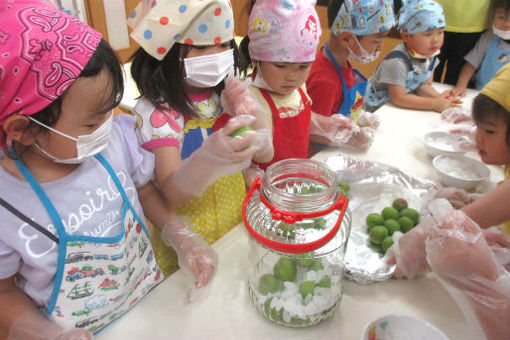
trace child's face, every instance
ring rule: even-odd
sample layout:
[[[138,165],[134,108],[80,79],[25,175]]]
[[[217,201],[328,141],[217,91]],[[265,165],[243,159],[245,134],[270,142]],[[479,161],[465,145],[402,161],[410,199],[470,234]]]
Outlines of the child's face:
[[[109,111],[105,111],[105,107],[112,91],[108,71],[102,70],[96,77],[80,77],[70,87],[63,98],[60,116],[52,128],[75,138],[81,135],[92,134],[104,121],[110,117]],[[38,144],[46,151],[58,158],[67,159],[77,157],[77,153],[76,142],[70,139],[51,131],[44,133],[40,133],[35,137]]]
[[[259,72],[261,73],[262,77],[274,92],[281,95],[287,95],[303,85],[307,78],[311,67],[312,62],[300,63],[274,62],[259,62],[260,68]]]
[[[216,45],[209,45],[199,46],[201,45],[192,46],[190,50],[188,51],[187,55],[186,55],[182,57],[189,58],[196,57],[215,54],[227,51],[231,48],[230,41],[229,41]]]
[[[388,35],[389,31],[385,31],[387,32],[382,32],[374,34],[366,35],[359,38],[359,43],[368,53],[373,54],[376,52],[381,50],[383,43],[383,39]],[[352,50],[354,53],[361,54],[358,46],[353,46]]]
[[[509,31],[510,29],[510,13],[505,10],[506,9],[500,8],[495,11],[494,21],[493,24],[495,28],[500,29],[498,30]]]
[[[443,28],[439,28],[431,30],[410,35],[409,34],[409,38],[411,43],[411,48],[420,54],[424,56],[432,56],[439,51],[443,43],[444,37],[444,32]]]
[[[475,136],[476,145],[479,154],[483,162],[487,164],[498,165],[503,165],[510,164],[510,151],[506,141],[507,125],[503,117],[495,116],[490,116],[482,122],[478,124]]]

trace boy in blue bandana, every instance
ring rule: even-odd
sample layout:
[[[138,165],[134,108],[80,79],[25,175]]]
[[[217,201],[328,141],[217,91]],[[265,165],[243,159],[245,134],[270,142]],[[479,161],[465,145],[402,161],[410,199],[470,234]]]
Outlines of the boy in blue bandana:
[[[403,2],[398,21],[398,27],[404,42],[396,47],[386,57],[369,80],[365,96],[365,108],[372,112],[386,103],[391,101],[394,105],[405,108],[424,110],[431,110],[439,112],[455,105],[449,91],[441,94],[432,87],[432,78],[434,69],[438,63],[437,57],[443,42],[445,20],[442,8],[437,2],[430,0],[409,0]]]

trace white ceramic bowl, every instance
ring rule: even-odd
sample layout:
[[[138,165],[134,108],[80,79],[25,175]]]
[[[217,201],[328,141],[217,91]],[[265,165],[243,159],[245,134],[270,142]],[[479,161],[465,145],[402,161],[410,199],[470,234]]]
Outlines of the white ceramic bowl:
[[[488,179],[490,172],[489,168],[481,162],[466,156],[458,155],[451,155],[443,154],[434,157],[432,163],[441,182],[445,185],[451,187],[455,187],[467,190],[474,189]]]
[[[366,325],[361,336],[361,340],[415,340],[419,339],[436,340],[449,340],[449,338],[440,330],[431,324],[421,319],[403,315],[388,314],[373,321]]]
[[[464,142],[469,142],[465,136],[450,133],[442,131],[433,131],[428,133],[423,136],[423,141],[425,145],[427,152],[433,157],[440,154],[462,154],[466,151],[460,149],[459,145]]]

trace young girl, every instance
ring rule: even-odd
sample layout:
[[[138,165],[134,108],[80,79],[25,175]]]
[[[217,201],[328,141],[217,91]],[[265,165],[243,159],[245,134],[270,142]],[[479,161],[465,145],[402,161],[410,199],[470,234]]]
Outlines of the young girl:
[[[13,2],[0,1],[0,44],[3,50],[0,65],[0,143],[4,151],[0,161],[0,217],[2,224],[0,241],[0,328],[8,330],[13,339],[68,339],[87,338],[125,312],[163,279],[154,257],[144,220],[144,211],[157,227],[162,228],[167,241],[175,245],[187,269],[195,275],[197,287],[206,284],[214,272],[215,253],[174,217],[153,185],[149,181],[155,167],[152,155],[139,149],[128,147],[125,141],[135,136],[124,136],[113,118],[111,110],[120,100],[123,90],[122,71],[113,51],[98,33],[76,19],[38,0],[26,0]]]
[[[365,108],[372,112],[387,102],[391,102],[395,105],[401,107],[422,110],[430,110],[441,112],[447,108],[455,105],[449,97],[450,91],[440,94],[432,87],[432,77],[433,71],[437,64],[437,55],[443,42],[443,30],[445,23],[443,11],[440,5],[432,0],[412,0],[404,2],[399,14],[398,25],[404,43],[400,44],[391,52],[385,58],[378,67],[368,83],[365,98]]]
[[[245,192],[245,185],[241,170],[249,165],[252,158],[263,162],[272,157],[272,148],[267,156],[264,151],[258,152],[253,141],[257,134],[251,131],[235,138],[228,136],[237,128],[251,123],[250,117],[236,116],[221,128],[229,116],[224,114],[219,98],[224,86],[223,80],[234,68],[238,59],[234,41],[234,25],[232,9],[229,0],[209,0],[201,1],[187,0],[158,2],[153,8],[153,2],[143,1],[131,16],[130,24],[134,27],[132,37],[142,46],[133,57],[131,73],[142,96],[135,108],[138,121],[135,128],[138,140],[142,147],[153,152],[156,158],[155,178],[170,204],[174,205],[178,213],[188,216],[194,229],[209,243],[213,243],[241,221],[241,210]],[[157,259],[166,275],[177,269],[177,261],[171,250],[162,243],[159,235],[155,232],[153,239]],[[241,104],[244,98],[237,98]]]
[[[456,87],[453,91],[453,95],[458,96],[465,96],[466,90],[469,82],[475,73],[475,85],[476,89],[481,90],[494,76],[501,67],[510,62],[510,0],[491,0],[491,10],[493,21],[492,29],[484,32],[477,42],[475,46],[465,57],[466,62],[462,68],[458,79]]]

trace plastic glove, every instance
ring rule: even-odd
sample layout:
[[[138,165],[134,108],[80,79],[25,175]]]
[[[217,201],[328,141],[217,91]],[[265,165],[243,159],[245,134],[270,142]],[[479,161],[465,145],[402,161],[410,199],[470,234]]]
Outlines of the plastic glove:
[[[374,113],[373,113],[363,110],[357,122],[358,125],[363,127],[365,126],[370,127],[374,129],[377,129],[380,123],[380,120],[378,115]]]
[[[196,150],[191,156],[182,161],[181,165],[172,175],[171,180],[182,192],[195,196],[199,195],[218,178],[224,176],[233,174],[241,171],[250,165],[252,157],[261,147],[260,143],[257,143],[257,138],[260,138],[261,133],[254,131],[248,131],[234,138],[229,136],[232,132],[241,127],[248,125],[255,119],[252,116],[242,115],[231,118],[226,125],[206,138],[201,147]],[[262,139],[266,138],[262,135]],[[262,143],[266,143],[263,139]]]
[[[346,143],[352,136],[352,131],[356,124],[349,118],[341,114],[334,114],[328,117],[312,112],[309,133],[310,135],[314,135],[326,138],[327,140],[331,141],[331,144],[337,145]]]
[[[353,129],[352,134],[349,140],[342,144],[344,146],[348,146],[362,151],[366,151],[371,145],[373,141],[375,134],[375,130],[369,127],[360,127],[356,124]],[[337,146],[342,146],[341,144]]]
[[[476,131],[476,126],[474,125],[470,125],[472,126],[460,126],[456,128],[449,130],[450,133],[455,134],[459,134],[464,136],[467,137],[468,141],[459,144],[459,147],[463,150],[468,151],[476,149],[475,135]]]
[[[79,328],[63,329],[56,324],[48,320],[38,311],[34,310],[26,313],[16,319],[9,329],[8,340],[88,340],[93,339],[93,334],[87,330]]]
[[[258,164],[254,163],[252,163],[248,168],[243,170],[243,175],[245,182],[246,187],[250,188],[254,180],[258,177],[264,177],[264,170],[261,169]]]
[[[445,110],[441,113],[441,119],[449,123],[457,124],[458,123],[465,122],[473,120],[472,119],[471,113],[467,110],[461,107],[452,107]]]
[[[398,279],[407,278],[411,279],[419,275],[430,271],[430,268],[426,260],[425,241],[429,234],[429,229],[435,222],[429,217],[425,217],[421,223],[399,238],[388,250],[386,254],[387,262],[389,264],[396,264],[394,273],[394,277]]]
[[[433,195],[434,199],[441,198],[447,199],[455,209],[459,209],[471,203],[484,195],[476,193],[468,193],[464,190],[459,188],[449,187],[447,188],[441,188],[436,191]]]
[[[165,244],[172,247],[176,252],[178,256],[178,262],[180,267],[192,275],[195,281],[195,287],[199,288],[207,286],[214,277],[218,261],[217,253],[197,234],[190,228],[179,218],[174,218],[166,223],[162,230],[161,237]]]
[[[483,231],[462,211],[451,209],[443,220],[439,220],[435,231],[426,242],[427,261],[437,277],[439,281],[455,300],[463,312],[467,320],[467,324],[474,325],[488,339],[510,339],[510,275],[505,266],[508,262],[502,263],[499,254],[504,253],[508,254],[510,249],[510,239],[501,232],[493,231]]]
[[[262,107],[253,97],[246,84],[242,82],[237,78],[233,76],[228,76],[225,81],[225,87],[220,96],[220,101],[224,111],[233,116],[243,115],[247,115],[255,117],[254,121],[250,125],[255,131],[259,133],[259,138],[258,136],[255,144],[259,146],[259,150],[252,157],[257,158],[267,153],[273,148],[272,137],[272,132],[270,126],[269,126],[271,119],[270,113],[264,111]]]

